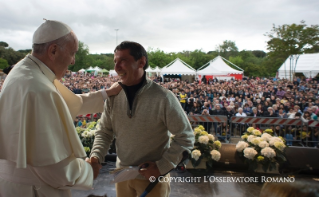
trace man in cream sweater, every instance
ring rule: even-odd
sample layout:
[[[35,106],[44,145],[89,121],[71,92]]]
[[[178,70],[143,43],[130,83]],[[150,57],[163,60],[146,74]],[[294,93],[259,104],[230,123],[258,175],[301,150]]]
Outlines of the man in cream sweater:
[[[100,124],[101,129],[96,132],[94,144],[91,154],[91,162],[93,166],[98,166],[97,163],[102,162],[114,137],[116,138],[117,160],[117,167],[134,166],[140,166],[147,163],[143,171],[140,171],[140,175],[134,179],[121,182],[116,184],[117,197],[132,197],[140,196],[150,182],[149,179],[152,175],[156,178],[167,173],[179,163],[185,150],[189,152],[193,148],[194,136],[190,123],[178,100],[172,92],[158,85],[146,77],[146,70],[148,66],[147,54],[143,46],[135,42],[124,41],[116,47],[114,56],[115,70],[121,78],[121,85],[123,89],[117,96],[110,98],[106,100]],[[149,195],[153,197],[164,197],[169,196],[170,190],[170,186],[168,182],[161,182],[156,185]],[[174,139],[170,144],[170,133],[175,135]],[[99,168],[94,168],[95,177],[98,174]]]

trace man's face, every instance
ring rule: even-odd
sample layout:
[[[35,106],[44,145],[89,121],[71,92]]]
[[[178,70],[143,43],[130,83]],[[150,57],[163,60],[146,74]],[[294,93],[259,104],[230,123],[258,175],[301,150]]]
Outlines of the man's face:
[[[61,79],[65,74],[68,69],[69,64],[70,65],[73,65],[75,62],[75,55],[78,49],[78,41],[75,39],[73,39],[68,42],[61,48],[58,44],[56,49],[57,57],[55,63],[56,66],[53,68],[53,72],[55,73],[57,79]]]
[[[114,62],[115,64],[114,68],[117,73],[121,79],[123,84],[129,86],[135,85],[139,83],[141,80],[140,73],[143,72],[143,68],[146,60],[144,56],[140,59],[136,61],[132,55],[130,55],[130,50],[128,49],[124,49],[126,50],[117,50],[114,55]]]

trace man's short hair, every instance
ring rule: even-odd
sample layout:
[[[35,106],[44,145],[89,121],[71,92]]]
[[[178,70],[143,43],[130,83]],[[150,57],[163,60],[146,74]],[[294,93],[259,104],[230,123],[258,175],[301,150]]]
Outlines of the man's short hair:
[[[134,57],[135,61],[136,61],[143,57],[143,55],[146,59],[146,62],[143,68],[145,71],[148,67],[148,58],[147,53],[143,46],[140,44],[136,42],[128,41],[123,41],[115,48],[114,52],[116,52],[118,50],[124,50],[129,49],[130,51],[130,55]]]

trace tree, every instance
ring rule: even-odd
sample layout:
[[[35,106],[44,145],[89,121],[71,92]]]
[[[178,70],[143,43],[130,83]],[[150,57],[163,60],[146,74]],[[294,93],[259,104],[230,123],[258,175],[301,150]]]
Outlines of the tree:
[[[6,60],[7,60],[7,61],[9,65],[13,65],[15,64],[22,59],[25,55],[12,49],[11,47],[7,48],[5,48],[2,46],[0,46],[0,58],[2,58]]]
[[[149,65],[154,68],[157,66],[161,68],[165,66],[173,60],[172,53],[168,54],[167,54],[163,51],[159,49],[148,48],[148,53],[147,51],[148,57]]]
[[[267,53],[261,50],[254,50],[253,49],[252,54],[259,58],[263,58],[266,57],[267,54],[265,54]]]
[[[223,43],[217,46],[216,47],[216,51],[219,52],[220,55],[227,59],[230,57],[228,56],[236,56],[238,52],[238,49],[234,41],[226,40],[224,41],[223,42]]]
[[[90,62],[88,57],[89,53],[89,47],[85,44],[83,42],[79,41],[78,51],[77,52],[75,56],[75,64],[70,66],[69,65],[69,69],[73,71],[77,71],[83,68],[88,68],[90,66],[89,62]]]
[[[7,61],[7,60],[0,58],[0,69],[3,69],[9,66],[8,62]]]
[[[290,25],[284,25],[276,27],[274,24],[271,32],[264,34],[271,39],[266,43],[268,44],[267,48],[270,52],[269,51],[269,55],[273,55],[276,53],[282,55],[288,56],[294,54],[311,53],[315,52],[319,52],[319,25],[312,25],[308,28],[304,21],[301,21],[301,24],[296,24],[294,23]]]
[[[319,52],[319,25],[306,26],[305,21],[301,21],[301,24],[296,24],[294,23],[290,25],[286,24],[277,26],[273,25],[273,29],[265,34],[269,39],[267,43],[267,49],[269,50],[267,63],[268,62],[274,65],[269,66],[267,67],[271,68],[271,72],[275,73],[279,67],[290,55],[297,54],[310,53]]]
[[[0,42],[0,46],[4,47],[8,47],[9,46],[8,43],[1,41]]]

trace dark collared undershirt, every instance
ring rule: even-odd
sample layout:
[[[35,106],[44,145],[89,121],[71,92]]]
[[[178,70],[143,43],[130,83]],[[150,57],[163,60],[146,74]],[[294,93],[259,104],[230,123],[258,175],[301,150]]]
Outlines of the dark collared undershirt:
[[[120,81],[119,83],[125,92],[129,103],[130,110],[132,110],[132,107],[134,99],[136,95],[136,94],[140,88],[141,88],[143,84],[146,79],[145,78],[146,73],[144,71],[144,74],[142,78],[142,80],[139,84],[131,86],[127,86],[123,84]]]

